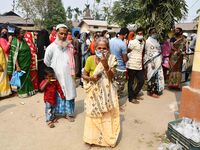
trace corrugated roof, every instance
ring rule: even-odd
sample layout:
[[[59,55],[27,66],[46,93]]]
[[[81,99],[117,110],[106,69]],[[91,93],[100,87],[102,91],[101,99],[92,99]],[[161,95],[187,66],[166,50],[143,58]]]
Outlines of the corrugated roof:
[[[196,22],[192,22],[190,23],[181,23],[175,24],[175,27],[180,27],[181,28],[185,31],[190,31],[197,30],[197,23]]]
[[[21,28],[26,31],[40,31],[41,29],[35,26],[19,26],[17,27]]]
[[[1,15],[4,16],[19,16],[19,15],[12,11],[8,11],[10,12],[7,12]]]
[[[113,24],[111,24],[111,25],[106,22],[108,21],[94,20],[82,20],[80,24],[79,23],[79,28],[83,23],[84,22],[90,26],[105,26],[108,27],[106,26],[112,27],[116,27],[117,28],[120,26]]]
[[[30,25],[34,25],[34,23],[33,22],[29,20],[26,22],[26,20],[18,16],[0,16],[0,24],[7,23],[15,24],[15,25],[19,24]]]

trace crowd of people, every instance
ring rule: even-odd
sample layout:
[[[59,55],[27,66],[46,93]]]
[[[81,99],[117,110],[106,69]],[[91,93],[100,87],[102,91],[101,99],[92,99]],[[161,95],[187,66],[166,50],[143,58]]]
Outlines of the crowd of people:
[[[75,79],[81,78],[80,84],[85,90],[87,95],[84,102],[86,115],[85,120],[84,136],[83,139],[85,143],[113,147],[115,146],[120,132],[120,111],[124,111],[123,106],[123,100],[127,98],[130,103],[137,104],[143,99],[143,95],[142,88],[146,82],[147,88],[147,94],[155,98],[159,98],[163,93],[166,86],[169,88],[181,89],[182,75],[184,60],[188,51],[193,50],[191,45],[191,50],[186,37],[185,37],[181,28],[174,29],[174,36],[170,37],[166,36],[165,40],[161,43],[158,39],[159,36],[155,28],[149,28],[147,35],[143,28],[139,27],[134,31],[127,28],[121,28],[119,32],[111,38],[109,32],[105,30],[91,34],[87,32],[80,33],[79,31],[75,31],[73,36],[66,25],[60,24],[52,28],[52,31],[49,36],[48,31],[44,29],[38,32],[26,32],[22,29],[16,28],[13,36],[9,35],[6,27],[2,27],[1,31],[0,44],[0,97],[7,97],[16,94],[22,98],[31,96],[39,92],[44,92],[45,111],[46,121],[49,127],[53,129],[57,116],[63,116],[71,122],[75,121],[75,108],[76,88]],[[20,78],[21,85],[15,89],[9,82],[17,71],[17,73],[23,72]]]

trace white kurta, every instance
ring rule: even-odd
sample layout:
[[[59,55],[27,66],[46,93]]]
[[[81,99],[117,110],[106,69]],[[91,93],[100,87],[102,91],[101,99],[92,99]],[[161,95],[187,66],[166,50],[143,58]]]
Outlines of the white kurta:
[[[52,44],[47,47],[44,58],[44,62],[48,67],[52,67],[54,69],[55,73],[56,76],[61,86],[63,91],[66,98],[66,100],[71,100],[75,98],[76,96],[76,92],[75,81],[73,77],[71,76],[70,69],[69,60],[70,60],[67,52],[67,48],[62,48],[64,49],[59,48],[58,45],[53,42]]]

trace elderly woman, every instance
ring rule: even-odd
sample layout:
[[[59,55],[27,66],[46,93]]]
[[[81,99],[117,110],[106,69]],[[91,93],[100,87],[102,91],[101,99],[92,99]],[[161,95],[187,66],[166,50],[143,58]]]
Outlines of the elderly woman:
[[[109,52],[109,44],[106,38],[101,37],[97,39],[95,46],[95,55],[89,56],[84,67],[84,71],[82,76],[84,80],[84,87],[86,91],[87,95],[85,99],[86,116],[85,121],[84,136],[83,138],[84,142],[101,146],[107,146],[114,147],[116,144],[120,130],[119,106],[118,101],[117,90],[113,85],[112,80],[117,62],[114,55],[109,55],[108,50]]]
[[[31,57],[31,52],[29,47],[24,38],[24,31],[21,29],[16,29],[15,34],[16,36],[12,41],[10,52],[8,60],[8,74],[13,75],[11,74],[15,71],[21,72],[19,71],[26,71],[20,79],[21,81],[21,87],[18,88],[18,96],[22,98],[34,95],[35,93],[35,91],[33,85],[31,81],[30,73]]]

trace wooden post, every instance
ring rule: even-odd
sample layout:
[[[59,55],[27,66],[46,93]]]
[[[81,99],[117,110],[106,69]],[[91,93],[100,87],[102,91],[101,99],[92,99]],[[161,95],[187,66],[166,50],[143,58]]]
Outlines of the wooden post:
[[[199,18],[198,29],[196,43],[194,55],[193,65],[191,79],[190,86],[186,86],[182,88],[182,92],[180,104],[180,117],[188,117],[198,121],[200,121],[200,16]]]

